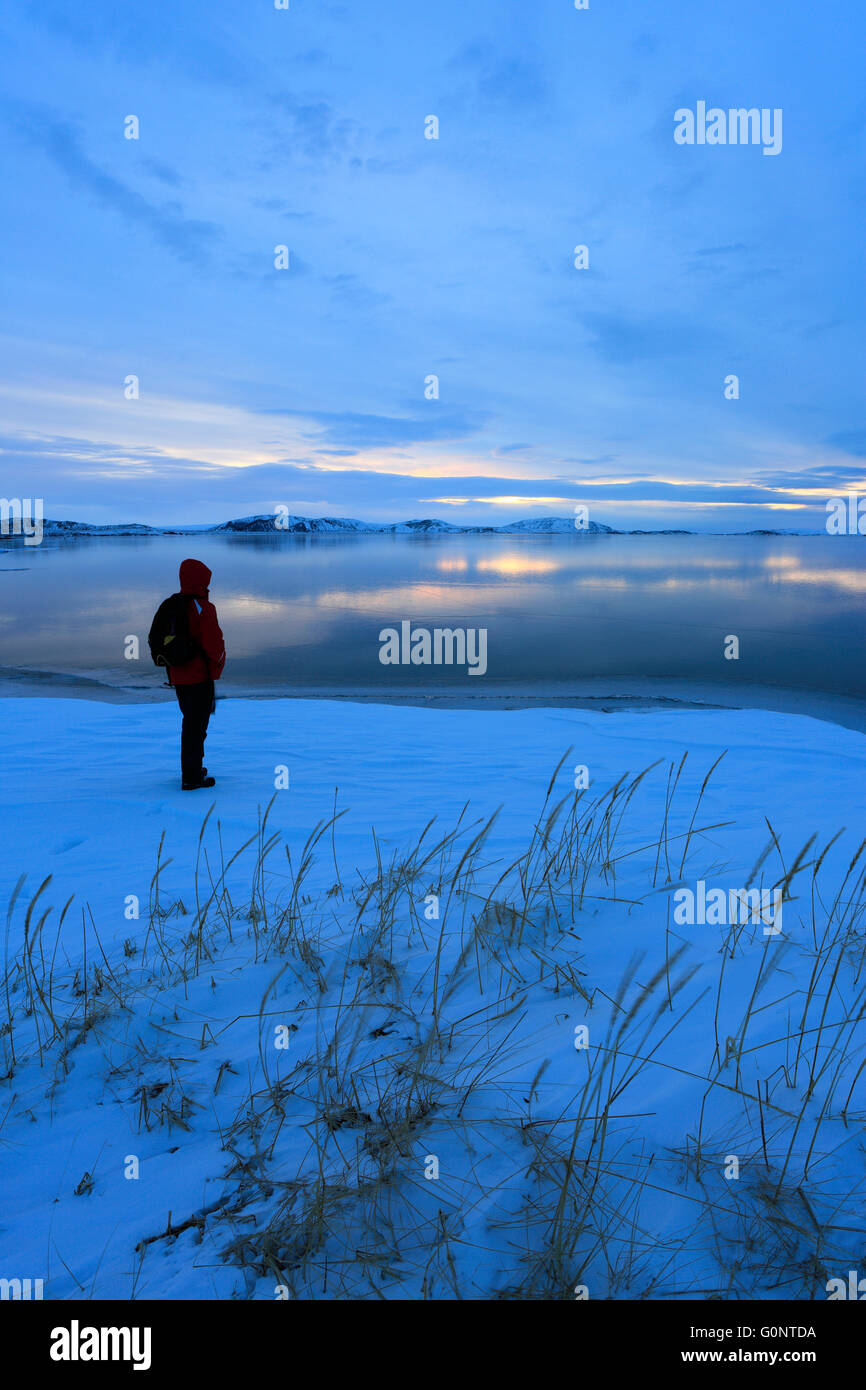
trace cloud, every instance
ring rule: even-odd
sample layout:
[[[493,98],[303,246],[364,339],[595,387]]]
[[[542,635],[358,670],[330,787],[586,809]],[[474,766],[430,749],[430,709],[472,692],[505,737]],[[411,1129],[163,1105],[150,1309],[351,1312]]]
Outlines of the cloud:
[[[72,184],[86,190],[98,203],[147,228],[155,237],[183,260],[200,260],[204,248],[219,237],[220,231],[214,223],[185,217],[176,201],[160,206],[151,202],[123,182],[99,167],[83,150],[79,134],[71,122],[60,118],[43,106],[8,100],[0,104],[0,112],[20,135],[39,148],[63,171]]]
[[[101,477],[105,507],[119,508],[142,479],[142,499],[191,499],[192,515],[212,484],[220,488],[219,516],[250,508],[240,474],[183,458],[280,460],[300,507],[313,483],[325,511],[358,488],[371,515],[392,498],[403,514],[418,510],[413,473],[443,473],[441,492],[489,493],[446,475],[503,471],[497,492],[520,492],[514,473],[549,475],[539,485],[552,496],[587,475],[625,474],[635,506],[654,473],[685,485],[669,497],[672,517],[698,473],[755,487],[847,489],[866,453],[851,357],[862,314],[854,284],[858,180],[828,132],[847,123],[852,137],[866,108],[853,60],[834,72],[745,19],[751,69],[738,77],[714,35],[691,47],[674,10],[662,6],[636,24],[620,5],[578,18],[568,0],[547,6],[468,5],[401,6],[398,27],[370,24],[369,7],[296,0],[289,13],[222,0],[203,5],[123,6],[112,0],[7,6],[11,49],[4,116],[16,125],[7,160],[7,334],[1,346],[7,426],[124,442],[134,451],[69,443],[70,498],[87,467],[89,497]],[[681,150],[673,141],[673,110],[713,92],[723,101],[782,103],[787,90],[831,114],[830,126],[804,126],[793,159],[763,160],[747,150]],[[405,490],[378,474],[370,484],[324,474],[347,463],[405,472]],[[37,445],[18,452],[58,482],[62,444],[48,455]],[[134,369],[146,387],[139,406],[120,405],[119,382]],[[143,119],[139,145],[118,144],[122,114],[134,109]],[[443,401],[424,402],[419,384],[427,370],[443,373]],[[579,241],[590,245],[592,271],[576,277],[569,251]],[[742,401],[724,403],[721,383],[728,370],[741,373]],[[432,110],[443,118],[440,143],[424,142],[422,120]],[[291,272],[274,273],[273,245],[290,246]],[[53,249],[56,214],[69,219],[63,256]],[[116,254],[122,240],[134,242],[135,275]],[[262,415],[259,406],[320,406]],[[267,476],[249,472],[249,487],[265,487]],[[833,471],[799,470],[814,459]]]
[[[452,57],[451,66],[458,69],[470,70],[474,75],[477,95],[485,105],[495,104],[516,107],[529,107],[538,105],[547,99],[550,88],[542,65],[525,53],[501,54],[489,40],[468,42]]]
[[[676,314],[660,314],[639,319],[615,312],[592,312],[582,315],[582,322],[586,323],[594,335],[593,347],[604,360],[624,365],[665,356],[691,355],[697,346],[706,347],[713,334],[707,323]]]
[[[97,520],[110,494],[112,519],[126,521],[219,521],[234,516],[267,513],[280,503],[301,514],[361,515],[367,519],[387,521],[421,515],[459,515],[460,520],[514,518],[514,504],[503,511],[501,497],[519,498],[528,516],[541,509],[567,516],[574,503],[590,504],[598,520],[634,514],[634,508],[655,505],[669,517],[688,517],[699,506],[723,519],[737,506],[758,517],[751,525],[769,524],[762,509],[787,504],[821,511],[824,497],[846,489],[841,485],[822,487],[815,474],[826,470],[804,470],[785,485],[775,477],[726,485],[684,479],[679,482],[649,477],[596,478],[590,481],[558,477],[526,478],[450,473],[445,464],[432,476],[316,465],[292,457],[241,467],[85,439],[7,435],[0,438],[5,492],[11,495],[43,497],[46,517]],[[810,485],[819,489],[817,499],[804,498],[798,489]],[[808,524],[809,511],[797,513],[797,524]]]
[[[153,176],[162,182],[173,187],[181,187],[186,181],[178,172],[169,166],[158,160],[145,156],[141,160],[142,167],[149,171]]]
[[[127,6],[112,0],[89,0],[86,6],[70,6],[66,0],[40,0],[32,15],[40,28],[62,36],[89,55],[109,52],[118,63],[139,66],[157,65],[169,62],[190,78],[240,86],[251,79],[250,68],[241,56],[241,47],[228,36],[221,42],[219,25],[213,12],[195,27],[194,36],[190,32],[183,5]]]
[[[270,100],[289,118],[287,126],[280,130],[280,149],[284,152],[287,147],[290,154],[301,153],[308,159],[320,163],[324,160],[340,160],[355,154],[360,140],[361,127],[354,119],[338,115],[333,106],[324,99],[300,98],[289,92],[277,92]]]
[[[699,248],[694,253],[699,256],[720,256],[727,255],[738,252],[747,251],[750,249],[746,243],[740,242],[724,245],[711,247]]]
[[[300,220],[310,220],[316,215],[310,211],[297,211],[287,200],[276,197],[261,198],[256,197],[251,200],[251,205],[262,210],[279,213],[282,217]]]
[[[659,39],[658,35],[647,32],[643,32],[634,38],[631,45],[632,49],[642,57],[646,54],[654,54],[658,48],[659,44]]]
[[[831,435],[827,438],[826,442],[831,445],[854,455],[866,457],[866,427],[838,432]]]
[[[392,301],[392,296],[373,289],[359,275],[352,273],[341,273],[336,275],[323,277],[336,298],[345,303],[359,309],[371,309],[380,307]]]
[[[319,440],[344,448],[350,445],[357,449],[388,448],[403,445],[464,438],[478,431],[487,417],[479,412],[442,412],[432,403],[429,415],[422,418],[399,417],[349,412],[302,411],[285,409],[263,410],[260,414],[283,416],[312,421],[320,427]]]
[[[759,474],[752,480],[757,484],[794,491],[808,489],[816,489],[834,492],[855,486],[862,478],[859,465],[833,462],[798,470],[776,470]]]

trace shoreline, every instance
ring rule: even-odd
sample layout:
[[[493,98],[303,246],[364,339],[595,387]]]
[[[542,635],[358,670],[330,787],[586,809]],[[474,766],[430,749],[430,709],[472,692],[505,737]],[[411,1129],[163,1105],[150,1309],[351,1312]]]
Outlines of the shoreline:
[[[761,685],[745,685],[740,688],[713,682],[688,682],[657,677],[613,678],[596,677],[576,683],[547,682],[529,691],[493,681],[477,693],[464,683],[423,690],[405,686],[240,686],[227,682],[216,687],[218,700],[258,700],[339,701],[352,704],[404,705],[433,709],[504,710],[555,708],[586,709],[603,713],[759,709],[814,718],[859,732],[866,732],[866,700],[856,696]],[[0,698],[69,698],[124,705],[160,704],[172,698],[168,687],[159,683],[121,685],[101,677],[0,666]]]

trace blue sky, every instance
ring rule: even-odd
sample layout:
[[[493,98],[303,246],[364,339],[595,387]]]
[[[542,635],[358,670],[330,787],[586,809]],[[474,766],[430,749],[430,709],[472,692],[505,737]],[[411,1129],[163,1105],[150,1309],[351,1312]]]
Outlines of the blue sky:
[[[463,523],[569,513],[577,502],[614,526],[679,526],[715,530],[823,526],[826,497],[861,490],[866,449],[863,354],[866,93],[861,79],[866,13],[845,0],[736,0],[709,6],[690,0],[595,0],[582,12],[570,0],[292,1],[285,12],[266,0],[173,0],[145,6],[36,0],[5,11],[0,27],[6,62],[0,117],[5,186],[0,353],[0,492],[44,498],[45,516],[108,521],[216,521],[288,505],[294,512],[389,520],[432,515]],[[776,158],[753,146],[676,145],[674,112],[704,99],[710,106],[782,109],[784,146]],[[289,246],[290,269],[274,269],[276,245]],[[589,247],[589,269],[574,269],[575,245]],[[123,138],[126,116],[138,116],[140,139]],[[739,400],[725,399],[725,377],[739,376]],[[426,116],[438,116],[439,140],[424,139]],[[439,399],[425,399],[425,378],[437,375]],[[141,382],[137,401],[123,395],[128,375]]]

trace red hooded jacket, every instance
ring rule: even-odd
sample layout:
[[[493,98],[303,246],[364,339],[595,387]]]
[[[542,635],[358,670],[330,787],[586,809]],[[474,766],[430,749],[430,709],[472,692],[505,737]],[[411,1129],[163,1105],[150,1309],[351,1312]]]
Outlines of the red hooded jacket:
[[[186,559],[181,563],[179,571],[180,592],[189,598],[189,628],[191,637],[202,649],[203,653],[184,665],[169,668],[169,680],[172,685],[191,685],[210,679],[219,680],[226,661],[225,645],[214,605],[208,600],[208,589],[212,574],[211,570],[201,562],[194,559]]]

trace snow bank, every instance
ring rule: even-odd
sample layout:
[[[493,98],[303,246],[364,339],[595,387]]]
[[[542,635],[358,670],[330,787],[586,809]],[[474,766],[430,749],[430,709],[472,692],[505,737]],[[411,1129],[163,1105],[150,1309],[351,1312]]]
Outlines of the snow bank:
[[[9,919],[0,1101],[0,1182],[9,1200],[0,1219],[0,1278],[43,1278],[46,1297],[420,1297],[706,1297],[816,1297],[862,1250],[863,987],[859,864],[835,902],[861,835],[866,736],[804,717],[757,712],[441,711],[314,701],[220,701],[205,755],[218,783],[212,793],[179,791],[177,708],[4,699],[7,759],[1,790],[0,887],[6,900],[26,874]],[[784,883],[783,930],[768,934],[761,923],[679,925],[673,893],[703,883],[726,891]],[[544,817],[561,800],[559,820],[534,832],[550,778],[559,767]],[[424,846],[458,831],[430,860],[413,848],[432,819]],[[500,814],[460,868],[475,836],[497,807]],[[327,827],[305,863],[304,845],[316,825]]]

